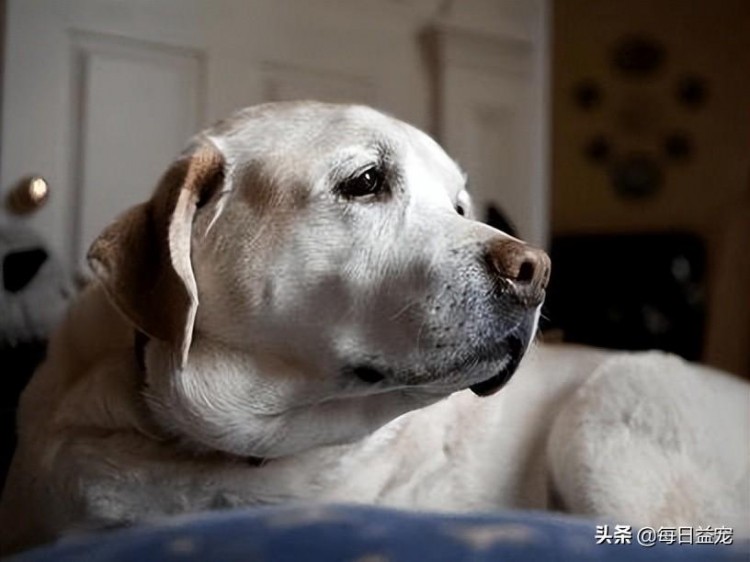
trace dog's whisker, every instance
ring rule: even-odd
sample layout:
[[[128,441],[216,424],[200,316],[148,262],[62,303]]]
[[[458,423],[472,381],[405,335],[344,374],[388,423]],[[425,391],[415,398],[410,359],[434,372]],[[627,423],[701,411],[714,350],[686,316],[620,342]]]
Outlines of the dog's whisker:
[[[422,354],[421,344],[421,340],[422,334],[428,322],[428,318],[423,318],[417,333],[416,344],[416,350],[418,356]]]
[[[421,303],[415,299],[409,302],[394,314],[390,318],[391,321],[396,320],[405,313],[411,308]]]

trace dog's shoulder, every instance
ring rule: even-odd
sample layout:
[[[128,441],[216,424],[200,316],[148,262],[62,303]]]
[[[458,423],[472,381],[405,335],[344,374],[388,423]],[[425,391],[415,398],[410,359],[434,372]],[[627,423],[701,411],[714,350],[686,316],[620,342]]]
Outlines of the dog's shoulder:
[[[46,358],[34,374],[21,396],[18,411],[18,444],[4,489],[0,511],[5,535],[9,537],[13,528],[18,538],[30,533],[38,540],[52,533],[56,520],[65,519],[83,507],[80,493],[90,481],[91,460],[99,454],[103,438],[117,432],[136,432],[143,428],[143,417],[134,406],[133,396],[138,392],[132,353],[132,330],[109,304],[97,284],[92,284],[78,295],[50,340]],[[80,447],[91,447],[88,455]]]
[[[126,425],[134,422],[132,412],[124,413],[123,408],[130,400],[137,382],[133,352],[133,330],[107,301],[100,288],[94,285],[85,289],[71,305],[64,319],[51,338],[46,358],[37,370],[22,395],[19,405],[19,429],[21,446],[31,439],[43,439],[45,434],[52,439],[65,434],[66,430],[81,426],[92,428],[110,428],[114,425]]]

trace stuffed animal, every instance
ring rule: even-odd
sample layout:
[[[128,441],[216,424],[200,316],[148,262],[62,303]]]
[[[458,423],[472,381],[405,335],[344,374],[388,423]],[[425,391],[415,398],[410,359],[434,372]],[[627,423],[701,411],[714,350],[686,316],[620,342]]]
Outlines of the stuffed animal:
[[[48,336],[62,315],[72,291],[72,286],[61,265],[38,235],[20,219],[0,213],[0,273],[2,280],[0,293],[0,488],[4,482],[7,469],[15,447],[15,412],[19,396],[37,365],[44,358]]]

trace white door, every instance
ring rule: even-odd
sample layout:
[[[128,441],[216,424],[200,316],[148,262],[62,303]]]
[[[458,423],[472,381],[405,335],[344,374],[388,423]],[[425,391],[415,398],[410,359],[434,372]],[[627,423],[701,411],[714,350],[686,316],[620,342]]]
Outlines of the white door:
[[[465,167],[479,178],[481,199],[508,200],[523,234],[538,242],[546,236],[546,179],[532,170],[546,168],[545,154],[533,152],[546,144],[543,100],[527,94],[545,88],[545,0],[494,0],[447,3],[440,0],[86,0],[8,0],[7,5],[0,166],[0,190],[7,191],[22,178],[34,173],[45,177],[52,192],[49,202],[30,219],[69,266],[79,265],[92,239],[120,211],[148,197],[157,179],[192,133],[239,107],[270,100],[307,98],[368,103],[442,136],[458,152]],[[522,56],[509,67],[491,64],[480,70],[488,90],[478,84],[464,90],[433,78],[455,74],[460,79],[472,78],[459,58],[453,56],[456,33],[463,38],[510,37],[522,44]],[[493,130],[475,126],[463,134],[462,106],[476,102],[493,116],[489,121],[472,111],[468,118],[492,124]],[[439,39],[435,57],[426,56],[425,30],[432,29]],[[479,58],[493,59],[492,41]],[[492,95],[509,87],[507,95]],[[507,128],[494,135],[494,126]],[[505,61],[507,51],[496,55]]]

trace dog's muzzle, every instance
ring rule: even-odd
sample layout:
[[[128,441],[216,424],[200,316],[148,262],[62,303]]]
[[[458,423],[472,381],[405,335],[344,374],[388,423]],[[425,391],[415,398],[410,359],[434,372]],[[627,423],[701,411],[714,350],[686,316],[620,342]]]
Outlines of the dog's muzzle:
[[[469,389],[478,396],[489,396],[499,391],[510,379],[517,369],[531,339],[534,335],[535,319],[536,314],[533,310],[543,303],[545,296],[545,290],[550,278],[551,263],[547,253],[513,238],[495,237],[486,244],[484,256],[486,266],[490,276],[496,284],[499,299],[507,299],[515,306],[524,310],[525,320],[498,345],[506,359],[503,366],[497,374],[487,380],[471,385]]]

